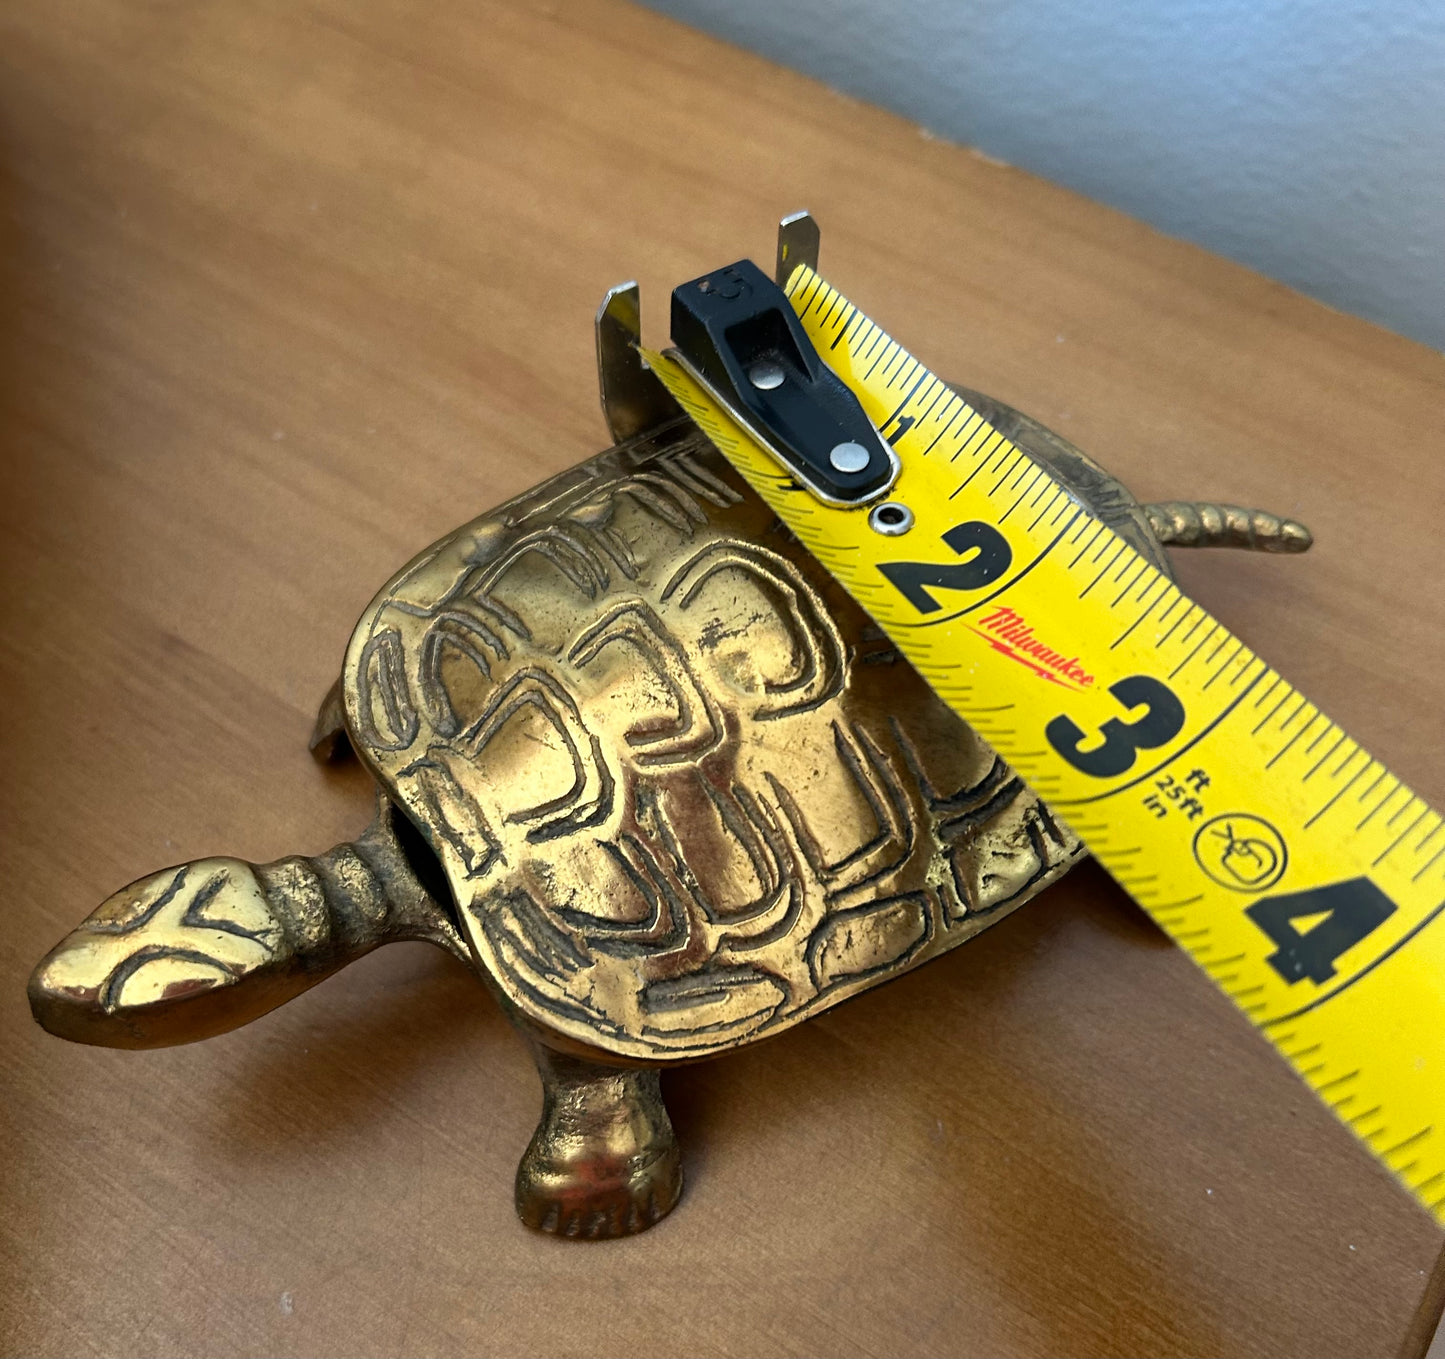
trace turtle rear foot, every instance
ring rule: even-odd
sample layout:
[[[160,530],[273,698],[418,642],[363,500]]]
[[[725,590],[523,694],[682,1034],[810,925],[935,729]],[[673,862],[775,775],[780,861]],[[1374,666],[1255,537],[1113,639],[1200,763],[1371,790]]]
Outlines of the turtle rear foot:
[[[655,1069],[607,1067],[533,1045],[545,1095],[542,1117],[519,1166],[516,1179],[516,1209],[524,1225],[555,1235],[578,1239],[610,1239],[638,1233],[653,1225],[674,1207],[683,1189],[680,1154]]]

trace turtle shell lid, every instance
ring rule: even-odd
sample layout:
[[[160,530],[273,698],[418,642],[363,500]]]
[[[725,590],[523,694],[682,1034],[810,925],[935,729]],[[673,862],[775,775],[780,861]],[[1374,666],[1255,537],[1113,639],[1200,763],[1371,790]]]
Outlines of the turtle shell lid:
[[[679,423],[596,456],[463,526],[414,559],[374,598],[350,639],[342,681],[350,741],[440,859],[471,954],[508,1004],[551,1040],[622,1060],[685,1061],[771,1034],[969,939],[1066,870],[1082,846],[978,736],[948,710],[866,616],[691,424]],[[1162,559],[1128,493],[1080,453],[1037,428],[1013,435],[1157,562]]]

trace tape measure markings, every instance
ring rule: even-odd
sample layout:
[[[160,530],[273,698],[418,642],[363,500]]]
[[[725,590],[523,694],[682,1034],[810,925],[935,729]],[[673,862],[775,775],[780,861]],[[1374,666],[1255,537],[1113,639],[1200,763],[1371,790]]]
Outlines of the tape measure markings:
[[[1445,821],[1264,662],[918,361],[818,276],[799,267],[787,291],[807,333],[903,460],[893,492],[916,516],[908,534],[886,537],[867,528],[867,514],[817,502],[676,366],[661,355],[647,357],[681,403],[805,544],[871,614],[935,689],[1063,816],[1110,872],[1271,1040],[1339,1117],[1445,1222],[1445,927]]]

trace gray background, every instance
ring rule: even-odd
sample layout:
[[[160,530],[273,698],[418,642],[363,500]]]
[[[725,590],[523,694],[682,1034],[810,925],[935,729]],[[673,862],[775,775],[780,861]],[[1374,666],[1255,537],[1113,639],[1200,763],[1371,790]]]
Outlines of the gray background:
[[[646,0],[655,8],[917,120],[923,127],[1116,206],[1170,233],[1202,244],[1339,307],[1445,349],[1445,0],[1314,0],[765,0]]]

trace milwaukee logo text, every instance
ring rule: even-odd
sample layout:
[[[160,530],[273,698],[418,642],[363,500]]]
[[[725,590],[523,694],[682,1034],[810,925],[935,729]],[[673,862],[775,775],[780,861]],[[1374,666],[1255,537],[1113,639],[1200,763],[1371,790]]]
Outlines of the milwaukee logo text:
[[[973,630],[986,638],[993,647],[1030,668],[1047,680],[1070,687],[1082,689],[1093,685],[1095,679],[1081,667],[1076,657],[1064,656],[1035,637],[1031,627],[1020,613],[1008,607],[998,607],[983,617]]]

